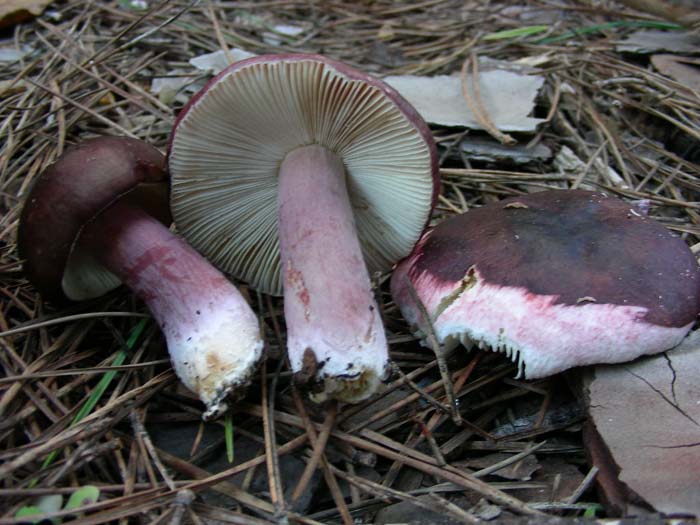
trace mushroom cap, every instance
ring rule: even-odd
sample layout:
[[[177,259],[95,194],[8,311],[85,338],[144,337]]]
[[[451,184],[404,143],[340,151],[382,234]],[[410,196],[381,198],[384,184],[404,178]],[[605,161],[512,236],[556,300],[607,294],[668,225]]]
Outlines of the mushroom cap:
[[[545,376],[578,365],[627,361],[644,354],[663,351],[679,343],[700,313],[700,269],[687,244],[657,222],[637,212],[630,204],[598,192],[575,190],[551,190],[493,203],[446,220],[424,235],[409,258],[401,262],[391,279],[392,294],[406,319],[420,328],[426,328],[406,282],[410,281],[427,312],[441,342],[460,340],[484,343],[517,359],[522,373],[529,378]]]
[[[381,81],[341,63],[316,55],[263,55],[238,62],[221,72],[189,102],[179,115],[171,135],[168,163],[171,176],[171,205],[176,225],[189,242],[221,269],[272,295],[283,294],[277,226],[277,182],[279,166],[290,151],[313,144],[323,145],[342,159],[361,246],[370,272],[386,270],[410,252],[426,224],[437,197],[439,184],[436,149],[429,129],[417,112],[393,89]]]
[[[24,269],[29,279],[45,298],[56,303],[97,297],[120,285],[119,279],[97,262],[94,257],[79,248],[77,241],[84,226],[119,199],[128,198],[147,210],[165,225],[171,222],[168,205],[167,175],[164,155],[151,145],[133,138],[105,136],[86,140],[66,150],[63,155],[37,178],[30,190],[21,213],[17,239],[20,257],[24,259]]]

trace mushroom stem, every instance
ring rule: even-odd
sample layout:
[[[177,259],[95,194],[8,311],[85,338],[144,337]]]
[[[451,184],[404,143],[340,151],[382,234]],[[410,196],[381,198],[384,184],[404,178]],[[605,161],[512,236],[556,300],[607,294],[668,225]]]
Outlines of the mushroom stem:
[[[279,173],[278,212],[281,264],[284,288],[284,306],[288,337],[288,354],[292,369],[300,380],[315,380],[323,383],[324,391],[319,399],[329,397],[345,402],[358,402],[373,394],[384,375],[388,357],[387,342],[355,227],[354,215],[348,195],[344,166],[336,155],[322,146],[312,145],[292,150],[282,162]]]
[[[123,199],[112,205],[84,228],[79,241],[79,249],[90,253],[145,302],[164,333],[173,366],[180,380],[208,406],[204,417],[216,416],[227,407],[223,401],[235,386],[245,386],[261,354],[263,344],[260,335],[260,328],[256,316],[236,287],[197,252],[158,221],[139,208],[129,204]]]

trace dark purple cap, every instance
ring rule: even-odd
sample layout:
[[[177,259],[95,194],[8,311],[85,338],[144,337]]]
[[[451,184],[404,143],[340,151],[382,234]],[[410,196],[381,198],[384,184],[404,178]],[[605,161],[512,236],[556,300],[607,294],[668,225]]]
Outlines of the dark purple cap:
[[[28,278],[46,299],[55,302],[99,296],[119,284],[114,278],[97,278],[105,284],[83,292],[77,298],[67,289],[72,287],[66,280],[66,274],[76,276],[83,272],[100,271],[98,263],[87,255],[76,257],[74,251],[82,228],[118,199],[128,198],[147,208],[154,216],[166,224],[171,222],[168,207],[167,175],[164,156],[154,147],[137,139],[107,136],[87,140],[69,149],[37,178],[30,190],[21,213],[18,234],[18,249]]]
[[[427,308],[436,327],[442,327],[444,337],[467,338],[520,355],[528,378],[549,366],[560,369],[559,365],[529,364],[524,352],[532,356],[537,345],[545,346],[553,359],[558,345],[564,349],[567,365],[628,360],[642,354],[664,351],[681,340],[700,312],[700,269],[687,244],[660,224],[642,214],[630,204],[596,191],[548,191],[506,199],[445,220],[423,238],[411,256],[400,264],[392,280],[392,294],[408,320],[418,325],[422,324],[405,282],[408,277]],[[608,356],[595,354],[614,341],[617,332],[617,344],[607,349]],[[647,338],[639,330],[645,326],[652,330]],[[586,344],[596,349],[586,353]]]

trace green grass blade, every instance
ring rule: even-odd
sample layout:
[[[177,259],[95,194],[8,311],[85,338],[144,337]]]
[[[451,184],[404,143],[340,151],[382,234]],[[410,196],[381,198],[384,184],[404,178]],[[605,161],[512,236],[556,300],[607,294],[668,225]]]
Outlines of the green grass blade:
[[[582,35],[599,32],[608,29],[620,27],[635,27],[659,29],[672,30],[678,30],[683,28],[680,25],[668,22],[637,20],[630,21],[616,21],[592,25],[575,29],[567,32],[561,35],[546,38],[538,40],[534,43],[541,44],[549,44],[572,39]]]
[[[545,25],[535,25],[490,33],[485,35],[482,39],[487,41],[508,39],[529,36],[544,32],[550,27]]]
[[[603,510],[602,505],[595,503],[591,503],[586,509],[583,514],[583,517],[588,518],[593,518],[597,517],[598,512],[602,511]]]
[[[70,426],[72,426],[89,415],[103,395],[116,375],[118,371],[109,371],[104,374],[84,405],[81,408],[74,417]],[[145,328],[147,320],[142,318],[132,331],[126,343],[127,349],[132,349]],[[117,353],[110,366],[119,366],[123,364],[128,354],[123,350]],[[42,469],[48,467],[55,459],[59,451],[54,449],[46,458],[42,464]],[[32,485],[37,481],[32,480]]]
[[[229,463],[233,463],[234,459],[233,429],[232,418],[231,413],[229,412],[225,414],[224,425],[225,439],[226,451],[227,459]]]
[[[98,501],[100,493],[100,491],[96,486],[90,485],[86,485],[81,487],[71,494],[65,506],[65,510],[74,510],[87,505],[92,504]]]

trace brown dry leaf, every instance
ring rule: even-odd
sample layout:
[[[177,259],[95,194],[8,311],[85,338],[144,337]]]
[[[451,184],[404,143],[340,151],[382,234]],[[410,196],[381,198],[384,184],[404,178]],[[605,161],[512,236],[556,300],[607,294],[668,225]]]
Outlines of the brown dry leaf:
[[[661,73],[673,79],[691,89],[700,92],[700,59],[679,56],[667,54],[660,54],[651,56],[651,61],[654,67]]]
[[[633,510],[632,505],[641,499],[658,511],[667,514],[700,514],[700,383],[696,380],[700,374],[700,331],[696,331],[675,349],[662,354],[619,365],[596,367],[585,380],[584,389],[590,420],[585,444],[594,464],[599,468],[598,482],[613,512],[625,514]]]
[[[39,15],[51,2],[51,0],[0,0],[0,28],[11,27],[11,26]]]

